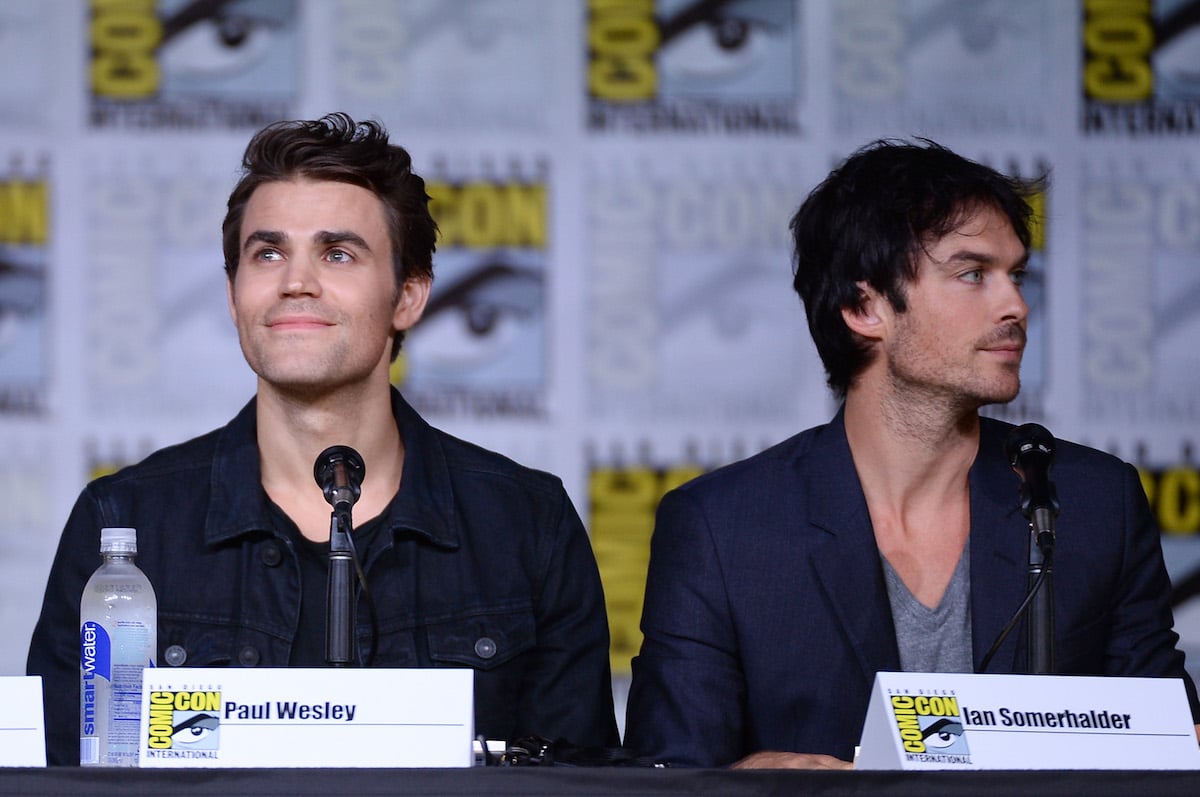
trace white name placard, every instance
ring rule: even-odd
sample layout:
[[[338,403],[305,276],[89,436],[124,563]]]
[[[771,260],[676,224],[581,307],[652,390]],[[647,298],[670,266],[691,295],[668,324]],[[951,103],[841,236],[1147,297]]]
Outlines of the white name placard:
[[[1200,750],[1181,679],[1057,676],[900,673],[880,672],[876,676],[855,767],[861,769],[938,770],[959,769],[1200,769]]]
[[[17,767],[46,767],[44,716],[42,694],[42,680],[40,676],[1,676],[0,681],[0,724],[0,766]]]
[[[144,670],[140,767],[467,767],[473,764],[473,671],[469,669],[323,669],[151,668]]]

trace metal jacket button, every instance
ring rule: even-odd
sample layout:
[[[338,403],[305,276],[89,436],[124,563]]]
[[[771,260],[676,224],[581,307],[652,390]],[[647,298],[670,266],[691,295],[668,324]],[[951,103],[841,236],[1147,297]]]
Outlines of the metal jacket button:
[[[164,660],[169,666],[176,667],[182,666],[186,662],[187,656],[187,652],[185,648],[179,645],[170,645],[164,652]]]
[[[490,637],[482,637],[475,642],[474,649],[477,655],[483,659],[490,659],[496,654],[497,650],[496,644]]]
[[[240,664],[247,667],[254,667],[260,662],[260,653],[254,646],[246,646],[241,649],[238,658]]]

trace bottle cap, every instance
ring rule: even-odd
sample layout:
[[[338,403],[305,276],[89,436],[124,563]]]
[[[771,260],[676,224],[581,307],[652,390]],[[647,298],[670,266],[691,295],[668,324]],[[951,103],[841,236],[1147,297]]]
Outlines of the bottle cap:
[[[101,553],[109,552],[132,553],[137,554],[136,529],[126,527],[110,527],[101,529],[101,543],[100,547]]]

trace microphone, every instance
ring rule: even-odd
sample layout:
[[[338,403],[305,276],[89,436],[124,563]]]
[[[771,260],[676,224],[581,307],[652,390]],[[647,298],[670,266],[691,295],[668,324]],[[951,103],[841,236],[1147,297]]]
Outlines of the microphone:
[[[1029,542],[1028,593],[1024,606],[1028,605],[1027,642],[1027,672],[1034,674],[1053,674],[1055,670],[1055,655],[1053,593],[1053,567],[1055,536],[1054,520],[1060,509],[1055,486],[1049,477],[1055,451],[1055,438],[1043,427],[1032,422],[1012,429],[1005,441],[1005,455],[1011,467],[1022,479],[1020,494],[1022,512],[1029,521],[1030,538]]]
[[[1011,467],[1022,478],[1021,495],[1021,508],[1024,515],[1031,520],[1039,534],[1039,544],[1053,544],[1054,518],[1059,513],[1059,503],[1055,486],[1049,477],[1056,446],[1055,440],[1048,430],[1036,423],[1028,423],[1012,429],[1005,442],[1005,455]],[[1040,539],[1042,534],[1049,534],[1047,541]]]
[[[351,536],[352,532],[351,508],[360,496],[365,467],[362,457],[354,449],[347,446],[335,445],[319,453],[314,465],[314,478],[332,507],[326,611],[326,661],[332,667],[350,666],[356,659],[355,631],[356,621],[354,582],[355,553]]]
[[[321,487],[326,500],[338,512],[348,512],[361,495],[361,486],[365,473],[365,465],[359,453],[349,446],[336,445],[327,448],[318,455],[314,465],[314,477],[317,483]]]

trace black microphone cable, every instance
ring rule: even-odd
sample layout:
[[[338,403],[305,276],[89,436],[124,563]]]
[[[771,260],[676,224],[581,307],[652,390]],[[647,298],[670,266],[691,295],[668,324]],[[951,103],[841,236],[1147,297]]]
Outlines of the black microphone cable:
[[[379,631],[376,607],[366,579],[352,534],[347,535],[348,546],[363,600],[366,606],[370,633],[368,650],[365,658],[359,653],[359,667],[369,667],[373,666],[377,651]]]
[[[1000,633],[975,670],[977,674],[985,673],[991,660],[1015,627],[1028,608],[1033,599],[1044,584],[1048,570],[1043,569],[1029,589],[1024,599]]]

